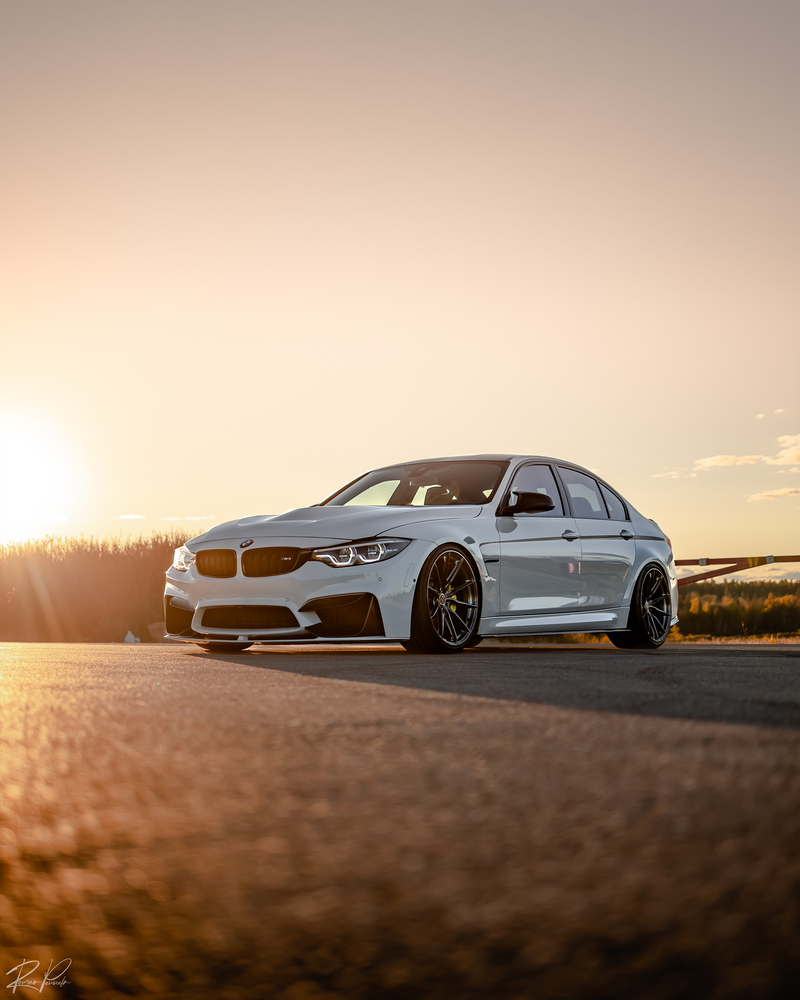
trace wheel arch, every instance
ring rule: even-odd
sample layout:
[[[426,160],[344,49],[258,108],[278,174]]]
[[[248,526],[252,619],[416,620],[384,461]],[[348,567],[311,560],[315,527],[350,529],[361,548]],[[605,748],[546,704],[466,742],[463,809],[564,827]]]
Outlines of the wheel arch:
[[[670,590],[671,610],[673,619],[678,615],[678,600],[677,577],[671,550],[667,559],[657,552],[653,552],[644,558],[638,566],[636,574],[632,574],[632,579],[629,591],[626,595],[626,605],[629,615],[636,585],[649,566],[656,566],[665,574]]]
[[[449,539],[431,547],[420,567],[415,583],[412,601],[412,622],[409,642],[403,644],[412,652],[456,652],[464,648],[457,633],[460,624],[465,626],[472,639],[478,636],[484,597],[481,562],[469,548],[457,541]],[[468,568],[467,573],[468,579],[458,584],[461,563],[456,562],[452,570],[443,582],[440,574],[439,586],[438,611],[434,600],[432,609],[427,591],[419,589],[427,585],[441,556],[445,556],[449,552],[457,553]],[[460,602],[464,604],[461,614],[466,611],[466,621],[460,618],[455,606]],[[475,599],[467,597],[470,588],[474,588]],[[460,591],[462,596],[457,599],[454,595]],[[452,639],[446,634],[449,629]],[[451,644],[453,648],[444,648]]]
[[[672,605],[673,599],[669,573],[661,560],[656,558],[644,561],[637,573],[631,599],[628,604],[626,625],[625,629],[615,629],[607,633],[613,644],[621,648],[659,648],[665,641],[674,618]],[[662,611],[655,606],[663,597],[655,597],[653,605],[648,601],[642,606],[645,586],[654,586],[645,582],[654,571],[662,577],[667,586],[665,591],[669,595],[670,605],[669,618],[667,622],[662,621],[657,633],[653,635],[648,619],[652,625],[655,616],[667,613],[666,608]],[[650,597],[654,594],[651,588]],[[666,596],[662,588],[661,593]],[[665,625],[667,630],[662,631]]]
[[[422,568],[435,553],[444,548],[455,548],[461,551],[468,559],[475,573],[479,591],[480,610],[482,610],[484,595],[484,579],[485,569],[479,547],[476,543],[477,553],[471,550],[470,546],[465,542],[455,541],[442,541],[431,545],[430,550],[425,556],[420,566],[420,571],[417,575],[417,585]]]

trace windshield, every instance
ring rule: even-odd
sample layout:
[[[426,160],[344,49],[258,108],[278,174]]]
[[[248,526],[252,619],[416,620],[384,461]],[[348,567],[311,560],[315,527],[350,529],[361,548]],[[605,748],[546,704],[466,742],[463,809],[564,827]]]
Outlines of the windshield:
[[[414,506],[484,504],[492,499],[508,463],[503,461],[435,461],[403,465],[368,473],[322,502],[319,506]]]

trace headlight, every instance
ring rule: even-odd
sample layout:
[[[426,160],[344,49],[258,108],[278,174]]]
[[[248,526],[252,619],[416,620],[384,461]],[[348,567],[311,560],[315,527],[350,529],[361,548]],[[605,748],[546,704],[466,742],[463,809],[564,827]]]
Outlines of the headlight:
[[[184,545],[179,548],[175,549],[173,564],[173,568],[183,572],[187,571],[195,562],[196,558],[196,554]]]
[[[407,539],[389,538],[384,538],[342,546],[316,549],[311,554],[311,558],[324,562],[330,566],[339,567],[376,563],[390,558],[401,552],[411,541]]]

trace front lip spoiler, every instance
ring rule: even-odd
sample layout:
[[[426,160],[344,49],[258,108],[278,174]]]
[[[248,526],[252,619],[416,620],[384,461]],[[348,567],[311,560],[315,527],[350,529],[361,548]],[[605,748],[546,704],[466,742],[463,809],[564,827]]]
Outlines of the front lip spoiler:
[[[266,638],[262,636],[254,638],[246,636],[234,639],[217,637],[212,635],[198,635],[191,637],[165,634],[164,640],[198,644],[209,642],[216,644],[240,645],[244,642],[254,645],[270,645],[363,644],[384,644],[399,645],[403,640],[397,638],[391,639],[381,636],[356,636],[337,638],[309,636],[308,638],[295,636],[273,637]]]

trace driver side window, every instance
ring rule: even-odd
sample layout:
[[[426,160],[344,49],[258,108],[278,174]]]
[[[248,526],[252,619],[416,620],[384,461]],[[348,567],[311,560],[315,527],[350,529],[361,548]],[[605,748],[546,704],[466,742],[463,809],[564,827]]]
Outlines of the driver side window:
[[[519,469],[511,485],[511,491],[536,492],[550,496],[556,505],[552,511],[515,515],[521,517],[563,516],[563,508],[558,488],[552,471],[548,465],[527,465]]]

